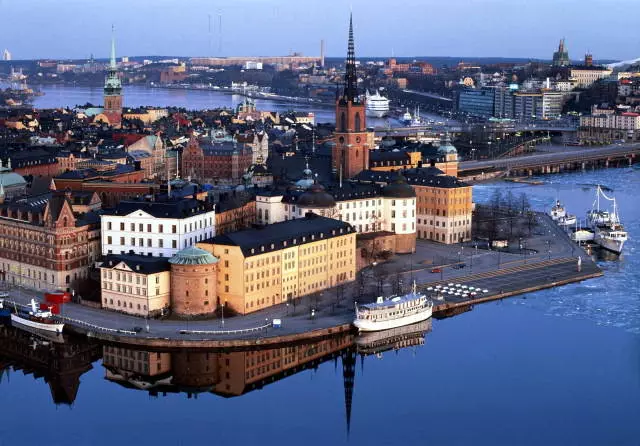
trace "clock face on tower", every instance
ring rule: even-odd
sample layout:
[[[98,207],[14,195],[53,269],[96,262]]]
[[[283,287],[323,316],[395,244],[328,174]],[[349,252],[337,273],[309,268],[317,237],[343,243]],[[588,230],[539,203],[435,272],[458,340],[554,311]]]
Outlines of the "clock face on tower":
[[[360,143],[361,142],[361,138],[360,137],[356,137],[356,143]]]
[[[341,144],[344,143],[345,139],[342,135],[340,138],[339,136],[339,141]]]

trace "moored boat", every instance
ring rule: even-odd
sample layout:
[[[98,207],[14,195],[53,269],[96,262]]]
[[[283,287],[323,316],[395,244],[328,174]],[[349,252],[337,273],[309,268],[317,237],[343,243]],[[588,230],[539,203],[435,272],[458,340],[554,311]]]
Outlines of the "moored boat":
[[[385,117],[389,113],[390,107],[390,100],[380,94],[378,90],[376,90],[375,94],[371,95],[367,89],[366,94],[366,112],[367,116],[379,118]]]
[[[591,210],[587,214],[587,219],[595,234],[594,241],[601,247],[616,254],[621,254],[625,243],[628,239],[628,234],[625,230],[620,220],[618,212],[617,203],[615,197],[610,197],[605,194],[599,184],[596,191],[596,199]],[[600,208],[600,196],[613,203],[611,212]]]
[[[571,226],[576,224],[577,222],[577,217],[574,215],[566,214],[565,216],[558,219],[557,222],[559,225],[566,226]]]
[[[39,330],[58,333],[62,333],[64,325],[63,323],[59,323],[55,320],[51,311],[49,310],[42,310],[38,308],[36,301],[32,298],[30,305],[30,310],[22,310],[16,307],[16,312],[11,314],[11,322],[17,324],[33,328]]]
[[[551,210],[549,214],[551,216],[552,220],[557,221],[561,219],[566,217],[566,211],[564,207],[559,200],[558,201],[557,199],[555,204],[551,209]]]
[[[400,296],[393,296],[387,299],[381,296],[373,303],[360,305],[356,304],[356,316],[353,324],[361,332],[365,332],[386,330],[412,324],[423,321],[430,318],[432,314],[433,302],[429,299],[424,294],[417,292],[415,282],[414,282],[412,291],[406,295]]]

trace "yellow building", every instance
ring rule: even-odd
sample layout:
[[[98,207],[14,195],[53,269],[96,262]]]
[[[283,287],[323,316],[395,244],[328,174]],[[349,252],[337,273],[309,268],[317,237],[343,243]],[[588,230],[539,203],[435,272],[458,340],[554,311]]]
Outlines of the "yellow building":
[[[101,274],[101,288],[102,308],[118,311],[139,316],[147,316],[151,317],[159,315],[170,306],[170,268],[167,258],[130,255],[107,255],[100,266]]]
[[[270,225],[260,229],[252,229],[221,235],[196,245],[210,252],[220,259],[217,281],[219,303],[238,313],[245,314],[355,280],[356,269],[356,231],[347,223],[309,213],[305,218],[290,220]]]

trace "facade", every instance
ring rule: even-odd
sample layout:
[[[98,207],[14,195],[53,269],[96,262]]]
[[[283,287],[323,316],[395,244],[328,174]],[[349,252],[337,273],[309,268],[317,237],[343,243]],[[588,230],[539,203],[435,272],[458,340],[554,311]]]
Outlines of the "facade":
[[[494,115],[494,91],[491,89],[478,89],[466,88],[460,91],[458,102],[458,110],[473,116],[482,117],[490,117]]]
[[[134,254],[157,257],[171,257],[181,250],[215,235],[215,210],[211,204],[190,198],[164,201],[122,201],[114,209],[108,210],[101,216],[102,236],[102,254]]]
[[[274,305],[291,301],[299,297],[355,280],[356,256],[355,230],[348,223],[308,213],[304,218],[272,224],[260,229],[251,229],[222,235],[198,244],[200,248],[210,252],[218,258],[218,296],[221,304],[240,314],[246,314]]]
[[[556,91],[542,91],[542,113],[541,117],[544,119],[557,119],[562,115],[562,111],[565,100],[565,96],[562,92]]]
[[[425,239],[450,244],[471,240],[471,229],[473,206],[471,185],[465,183],[452,176],[438,175],[432,175],[429,169],[411,169],[403,172],[407,182],[414,189],[416,198],[416,235],[418,239]],[[394,181],[394,173],[367,171],[358,176],[358,181],[387,185]]]
[[[394,184],[385,187],[369,184],[361,184],[354,182],[345,182],[331,185],[326,191],[320,184],[313,184],[308,190],[272,191],[259,192],[256,199],[258,223],[267,224],[304,218],[309,213],[335,219],[349,223],[357,234],[388,233],[394,241],[391,251],[395,253],[409,253],[415,251],[416,221],[416,201],[413,189],[401,175],[395,175]]]
[[[189,176],[197,179],[201,182],[230,183],[236,184],[241,180],[242,176],[252,164],[253,156],[251,148],[243,144],[231,143],[211,144],[204,148],[200,144],[196,138],[192,136],[189,141],[183,152],[181,160],[182,165],[181,170],[183,176]]]
[[[292,55],[290,56],[274,56],[252,57],[194,57],[190,59],[191,65],[214,66],[224,67],[225,66],[243,65],[249,62],[254,62],[269,65],[289,65],[293,66],[305,64],[315,64],[320,62],[320,57],[305,56],[297,55]]]
[[[44,291],[49,291],[57,289],[70,290],[74,281],[87,278],[90,270],[100,253],[99,247],[100,233],[99,220],[90,214],[81,215],[73,210],[73,193],[54,192],[20,199],[7,203],[3,201],[0,205],[0,278],[8,283]]]
[[[607,78],[611,76],[613,70],[609,68],[596,66],[577,66],[569,68],[569,78],[575,81],[576,88],[589,88],[591,85],[599,80]]]
[[[217,267],[218,259],[208,252],[196,247],[190,247],[179,252],[169,260],[171,267],[171,307],[172,313],[178,316],[201,316],[213,314],[218,307],[217,296]]]
[[[626,112],[620,113],[613,110],[603,110],[593,107],[591,115],[584,115],[580,117],[579,138],[583,143],[592,143],[603,144],[621,140],[632,142],[640,141],[640,113]]]
[[[145,317],[152,317],[160,315],[170,307],[170,270],[167,259],[135,255],[106,255],[100,267],[102,308]]]
[[[516,92],[514,95],[514,119],[521,121],[526,121],[538,119],[543,116],[542,100],[543,96],[541,92]]]
[[[245,134],[236,135],[236,140],[238,143],[245,144],[251,148],[252,154],[252,164],[257,164],[266,163],[269,155],[269,149],[268,145],[269,139],[268,134],[263,131],[258,132],[252,132]]]
[[[366,127],[365,101],[358,96],[355,55],[352,20],[350,20],[348,51],[346,66],[345,83],[343,92],[336,102],[336,119],[335,144],[332,149],[332,158],[333,168],[336,173],[341,173],[346,178],[351,178],[369,167],[369,150],[374,147],[370,144],[371,138]]]

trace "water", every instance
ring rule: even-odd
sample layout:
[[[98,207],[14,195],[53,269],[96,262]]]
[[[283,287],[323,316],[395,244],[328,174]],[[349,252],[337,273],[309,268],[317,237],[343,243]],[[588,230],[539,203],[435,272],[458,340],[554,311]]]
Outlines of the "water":
[[[141,86],[128,86],[123,89],[124,107],[152,106],[165,107],[183,107],[190,110],[222,108],[235,108],[245,100],[244,96],[204,90],[192,90],[149,88]],[[62,85],[43,85],[37,88],[45,95],[34,98],[34,107],[41,108],[73,107],[89,103],[96,105],[101,105],[103,101],[103,91],[101,87],[78,87]],[[335,123],[335,111],[333,106],[319,105],[311,105],[256,99],[255,103],[258,110],[282,112],[291,110],[315,112],[316,123]],[[394,118],[375,118],[367,117],[367,125],[373,127],[384,127],[388,125],[394,127],[404,125]],[[427,120],[455,122],[436,115],[420,112],[421,117]]]

